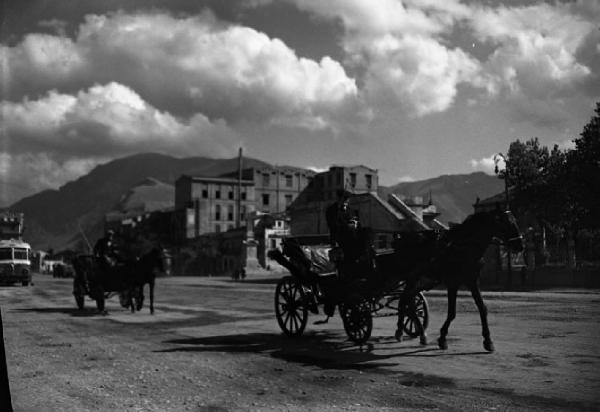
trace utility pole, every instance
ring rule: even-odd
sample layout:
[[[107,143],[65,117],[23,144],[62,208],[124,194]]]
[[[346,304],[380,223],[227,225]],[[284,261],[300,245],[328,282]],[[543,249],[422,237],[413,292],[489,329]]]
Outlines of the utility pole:
[[[241,192],[242,181],[243,151],[242,147],[239,148],[238,167],[238,180],[236,202],[237,202],[236,223],[236,228],[239,228],[241,225],[241,196],[242,190]]]

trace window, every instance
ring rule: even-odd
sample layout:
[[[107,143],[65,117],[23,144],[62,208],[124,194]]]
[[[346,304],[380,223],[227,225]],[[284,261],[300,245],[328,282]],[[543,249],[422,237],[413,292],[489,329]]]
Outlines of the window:
[[[262,202],[263,206],[268,206],[269,204],[270,197],[269,194],[262,194]]]
[[[262,182],[263,186],[268,187],[270,184],[270,175],[268,173],[264,173],[262,176]]]
[[[356,185],[356,179],[357,177],[356,173],[350,173],[350,185],[353,189]]]
[[[23,248],[15,248],[14,251],[14,259],[27,260],[28,258],[27,253],[27,249]]]
[[[246,192],[242,192],[241,195],[241,200],[246,200]]]
[[[216,205],[215,208],[215,220],[221,220],[221,207],[220,205]]]
[[[228,198],[229,200],[233,200],[234,198],[234,192],[232,188],[228,193]]]
[[[368,174],[365,175],[366,181],[366,185],[368,189],[371,189],[372,185],[372,175]]]
[[[241,206],[240,217],[241,220],[244,220],[245,218],[246,210],[246,206]]]
[[[12,260],[12,249],[10,248],[1,248],[0,251],[0,260]]]
[[[271,247],[270,245],[271,249],[276,249],[277,247],[277,243],[276,239],[270,239]]]
[[[203,189],[202,192],[202,198],[206,198],[204,199],[208,198],[208,191],[207,189]]]
[[[227,220],[230,221],[234,220],[234,209],[233,205],[228,205]]]
[[[215,232],[219,233],[220,231],[221,233],[221,228],[220,224],[216,224],[215,227]]]
[[[221,197],[221,192],[220,190],[216,190],[215,193],[215,197],[216,199],[220,199]]]
[[[293,176],[291,175],[285,175],[285,183],[286,187],[293,187]]]
[[[290,205],[291,204],[293,200],[293,196],[291,194],[287,194],[286,196],[285,194],[285,205],[286,207]]]

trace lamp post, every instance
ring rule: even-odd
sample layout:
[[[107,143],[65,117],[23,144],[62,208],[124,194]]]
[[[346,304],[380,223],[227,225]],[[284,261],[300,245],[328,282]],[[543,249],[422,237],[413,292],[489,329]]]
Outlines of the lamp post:
[[[508,173],[508,170],[506,164],[506,157],[501,153],[497,153],[494,157],[495,169],[495,173],[499,174],[498,162],[499,163],[501,159],[504,163],[504,175],[505,195],[506,211],[510,210],[509,201]],[[511,255],[511,251],[507,246],[506,250],[507,256],[507,285],[509,289],[512,285],[512,274]]]

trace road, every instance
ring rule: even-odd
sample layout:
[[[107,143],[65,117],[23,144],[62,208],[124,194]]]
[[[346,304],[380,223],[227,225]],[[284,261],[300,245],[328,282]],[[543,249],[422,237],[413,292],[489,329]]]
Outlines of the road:
[[[346,410],[600,410],[600,292],[578,292],[485,293],[496,353],[483,351],[479,317],[472,299],[463,293],[459,299],[457,317],[450,329],[448,351],[439,350],[434,343],[445,317],[445,296],[437,291],[427,294],[431,320],[428,332],[431,344],[424,347],[415,340],[400,342],[393,339],[394,319],[377,317],[370,346],[357,347],[347,340],[339,317],[332,318],[327,325],[312,325],[320,317],[312,315],[304,336],[292,340],[281,335],[273,313],[274,280],[249,276],[245,283],[217,278],[158,278],[154,316],[146,308],[134,315],[120,307],[117,296],[107,300],[108,315],[99,315],[89,299],[83,312],[76,309],[71,292],[71,281],[36,274],[34,287],[0,286],[0,300],[13,404],[16,411],[226,411],[249,410],[329,411]]]

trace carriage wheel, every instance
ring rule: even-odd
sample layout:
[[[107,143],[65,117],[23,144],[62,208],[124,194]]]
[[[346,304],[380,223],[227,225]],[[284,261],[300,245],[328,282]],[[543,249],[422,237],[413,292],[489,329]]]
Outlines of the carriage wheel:
[[[420,291],[414,298],[415,313],[411,314],[407,314],[404,319],[404,323],[403,328],[405,333],[409,336],[413,338],[418,337],[420,334],[418,330],[417,325],[415,318],[418,318],[422,326],[424,331],[427,329],[429,320],[428,305],[424,295]]]
[[[345,331],[350,340],[359,345],[363,344],[370,338],[373,324],[372,319],[371,306],[367,301],[363,301],[357,304],[341,306],[340,311],[342,318]]]
[[[282,331],[289,336],[300,336],[303,332],[306,326],[308,317],[308,310],[304,300],[304,296],[301,285],[291,276],[286,276],[279,281],[276,288],[275,299],[275,310],[278,323]]]

